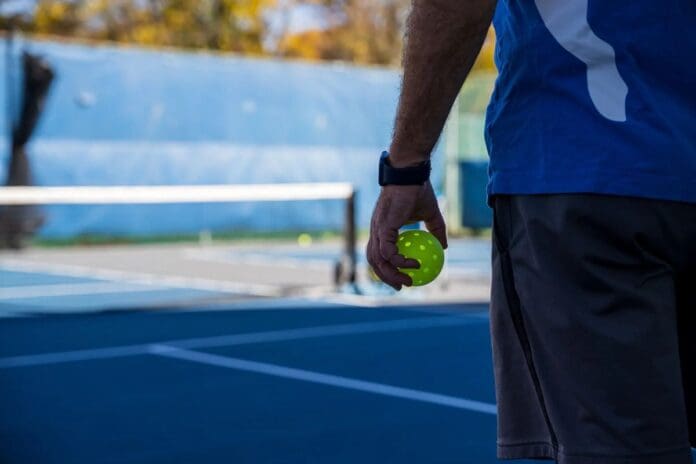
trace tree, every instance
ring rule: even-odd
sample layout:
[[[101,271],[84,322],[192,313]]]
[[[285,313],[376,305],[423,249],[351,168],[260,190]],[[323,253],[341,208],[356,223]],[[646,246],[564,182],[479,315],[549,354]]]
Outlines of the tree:
[[[324,28],[287,36],[282,41],[279,47],[283,56],[330,60],[340,60],[370,64],[395,65],[399,63],[403,44],[402,39],[411,0],[305,0],[306,3],[322,6]]]
[[[279,46],[279,55],[316,60],[341,60],[366,64],[399,65],[403,46],[403,41],[411,0],[295,0],[294,4],[309,4],[322,6],[325,26],[321,29],[314,29],[291,35],[285,35]],[[495,44],[495,33],[491,30],[474,69],[484,71],[495,71],[493,60]]]
[[[187,48],[198,48],[254,54],[263,54],[263,40],[267,26],[264,13],[274,5],[274,0],[40,0],[37,5],[28,28],[30,32],[63,36],[130,43]]]
[[[242,54],[267,55],[315,60],[338,60],[357,63],[396,66],[400,64],[404,36],[411,0],[39,0],[33,14],[18,22],[20,28],[29,32],[61,36],[149,45],[237,52]],[[297,34],[289,31],[289,18],[293,11],[303,7],[312,7],[317,13],[316,26]],[[493,53],[495,38],[491,32],[475,68],[477,70],[494,70]]]

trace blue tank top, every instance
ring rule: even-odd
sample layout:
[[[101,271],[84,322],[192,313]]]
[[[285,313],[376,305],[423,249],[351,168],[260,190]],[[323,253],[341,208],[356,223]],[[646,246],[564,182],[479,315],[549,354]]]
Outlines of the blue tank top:
[[[490,156],[489,195],[504,194],[592,193],[643,197],[696,203],[696,0],[499,0],[494,22],[497,35],[496,62],[500,72],[487,114],[486,139]]]

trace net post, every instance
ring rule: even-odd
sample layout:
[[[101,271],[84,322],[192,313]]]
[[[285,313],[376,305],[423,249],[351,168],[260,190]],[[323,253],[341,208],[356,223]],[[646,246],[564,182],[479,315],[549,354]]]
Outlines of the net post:
[[[344,245],[345,246],[340,283],[346,283],[355,286],[357,279],[357,229],[356,218],[357,214],[356,209],[357,191],[353,188],[346,200],[345,210]]]

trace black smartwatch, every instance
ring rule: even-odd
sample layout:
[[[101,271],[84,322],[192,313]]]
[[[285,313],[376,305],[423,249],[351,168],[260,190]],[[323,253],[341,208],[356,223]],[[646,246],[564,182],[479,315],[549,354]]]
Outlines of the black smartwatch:
[[[431,163],[429,160],[421,163],[419,165],[402,168],[396,168],[391,165],[389,161],[389,154],[385,150],[380,158],[379,171],[379,186],[398,185],[404,186],[411,185],[423,185],[429,180],[431,172]]]

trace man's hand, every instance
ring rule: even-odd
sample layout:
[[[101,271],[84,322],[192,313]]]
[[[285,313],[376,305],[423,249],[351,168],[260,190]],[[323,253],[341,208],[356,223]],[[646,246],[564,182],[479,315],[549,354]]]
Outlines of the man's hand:
[[[404,56],[404,77],[389,158],[392,165],[398,168],[416,164],[429,159],[442,130],[454,101],[481,48],[491,23],[497,0],[414,0],[408,23]],[[388,186],[383,188],[372,219],[370,239],[367,250],[368,261],[380,279],[397,290],[412,285],[411,277],[399,272],[398,268],[418,268],[418,262],[399,256],[396,244],[399,228],[410,222],[424,221],[428,230],[436,236],[444,248],[447,248],[446,228],[431,185],[428,183],[422,186]]]
[[[383,188],[372,217],[370,237],[367,247],[367,255],[368,261],[374,271],[381,280],[398,291],[404,286],[412,286],[412,281],[410,277],[400,272],[397,268],[407,268],[416,269],[420,266],[417,261],[408,259],[398,254],[397,243],[400,228],[406,224],[415,222],[424,221],[427,229],[437,238],[445,249],[447,248],[446,226],[442,215],[439,209],[433,189],[429,182],[422,186],[387,186]]]

